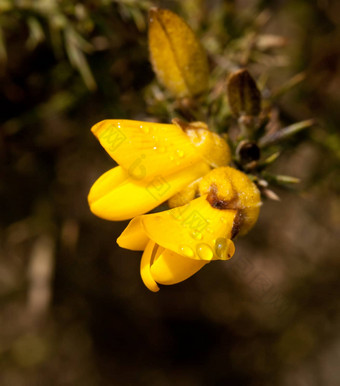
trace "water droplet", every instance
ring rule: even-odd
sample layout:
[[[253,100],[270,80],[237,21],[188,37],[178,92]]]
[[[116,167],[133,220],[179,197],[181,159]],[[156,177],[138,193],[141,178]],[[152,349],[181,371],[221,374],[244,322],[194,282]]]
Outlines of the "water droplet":
[[[196,240],[201,240],[203,238],[202,234],[198,231],[193,231],[191,234],[192,237]]]
[[[186,245],[181,245],[179,249],[180,253],[181,254],[187,257],[191,257],[190,258],[194,256],[194,252],[191,247],[190,247]]]
[[[231,258],[234,252],[233,251],[231,247],[231,243],[233,243],[228,239],[222,238],[218,238],[215,242],[215,251],[217,256],[222,260],[227,260]]]
[[[226,218],[222,216],[220,219],[220,220],[222,223],[226,223],[227,222]]]
[[[207,227],[206,230],[208,233],[213,233],[213,229],[211,227]]]
[[[148,134],[150,130],[149,127],[141,125],[140,124],[140,129],[144,132],[142,133]]]
[[[181,158],[185,157],[184,156],[184,151],[180,149],[176,149],[178,150],[176,151],[178,156]]]
[[[198,245],[196,249],[199,257],[204,260],[211,260],[213,257],[213,252],[209,245],[204,243],[202,243]]]
[[[171,162],[172,161],[174,160],[174,156],[172,155],[171,154],[169,158]]]

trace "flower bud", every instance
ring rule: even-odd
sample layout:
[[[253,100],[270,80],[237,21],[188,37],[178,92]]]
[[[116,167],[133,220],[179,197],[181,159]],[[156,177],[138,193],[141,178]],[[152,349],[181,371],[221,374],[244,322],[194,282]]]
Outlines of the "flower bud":
[[[235,72],[230,75],[227,81],[227,91],[230,108],[232,112],[235,116],[247,115],[252,116],[256,116],[260,113],[261,109],[261,95],[254,80],[246,69],[242,69]]]
[[[209,77],[207,60],[206,55],[200,43],[196,38],[190,27],[177,15],[169,10],[163,9],[152,8],[149,13],[149,46],[151,63],[159,81],[178,98],[197,96],[207,90]]]

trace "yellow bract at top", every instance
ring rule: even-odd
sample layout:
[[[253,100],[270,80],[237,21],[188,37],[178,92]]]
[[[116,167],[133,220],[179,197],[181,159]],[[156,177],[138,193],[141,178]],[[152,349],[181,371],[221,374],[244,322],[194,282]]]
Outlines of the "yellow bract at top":
[[[154,8],[149,11],[149,43],[150,57],[153,68],[159,80],[178,98],[189,96],[194,96],[202,93],[207,90],[209,77],[207,60],[206,55],[200,43],[196,38],[192,30],[179,16],[168,10]]]

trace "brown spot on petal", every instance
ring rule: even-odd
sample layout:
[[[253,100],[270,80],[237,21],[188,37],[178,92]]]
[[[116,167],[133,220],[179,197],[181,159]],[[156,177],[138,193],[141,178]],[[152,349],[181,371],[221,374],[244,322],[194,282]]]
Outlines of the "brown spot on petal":
[[[216,209],[223,210],[230,209],[234,210],[237,209],[238,198],[236,193],[232,200],[224,200],[219,197],[218,193],[218,189],[216,185],[212,184],[208,195],[207,200],[212,207]]]
[[[231,233],[231,239],[235,238],[238,234],[240,231],[244,221],[244,216],[241,210],[238,210],[234,219],[233,225]]]

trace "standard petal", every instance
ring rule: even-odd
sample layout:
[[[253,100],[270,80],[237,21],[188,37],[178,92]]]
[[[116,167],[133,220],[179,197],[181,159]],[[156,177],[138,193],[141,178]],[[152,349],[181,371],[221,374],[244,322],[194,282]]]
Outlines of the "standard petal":
[[[101,198],[96,193],[97,200],[90,202],[90,209],[97,216],[108,220],[117,221],[125,220],[148,212],[167,200],[176,193],[193,181],[199,178],[210,170],[209,166],[203,162],[195,164],[191,167],[170,175],[162,174],[155,176],[152,180],[144,181],[137,181],[133,178],[129,177],[110,191],[102,188],[95,189],[95,192],[99,191],[105,193]],[[103,184],[106,189],[108,184]],[[101,181],[97,184],[101,187]]]
[[[161,124],[157,123],[128,120],[104,120],[93,126],[91,130],[111,157],[128,172],[128,174],[136,180],[140,181],[152,179],[160,173],[169,174],[176,172],[201,160],[200,154],[180,127],[173,124]]]
[[[153,258],[157,247],[154,242],[150,241],[149,242],[146,247],[142,257],[140,267],[140,271],[141,277],[146,287],[150,290],[154,292],[158,292],[159,288],[156,283],[152,276],[151,271],[150,263]]]
[[[194,274],[198,271],[205,265],[210,262],[204,261],[195,260],[188,258],[184,257],[174,252],[167,249],[162,249],[162,251],[154,260],[151,266],[151,274],[153,279],[160,284],[169,285],[178,283],[185,280]]]
[[[220,210],[211,207],[205,197],[199,197],[188,204],[168,211],[142,216],[141,220],[144,226],[145,231],[148,237],[163,247],[188,258],[207,261],[219,259],[226,260],[232,257],[235,249],[231,240],[231,234],[234,221],[236,214],[236,210]],[[224,239],[225,251],[222,253],[216,250]]]

